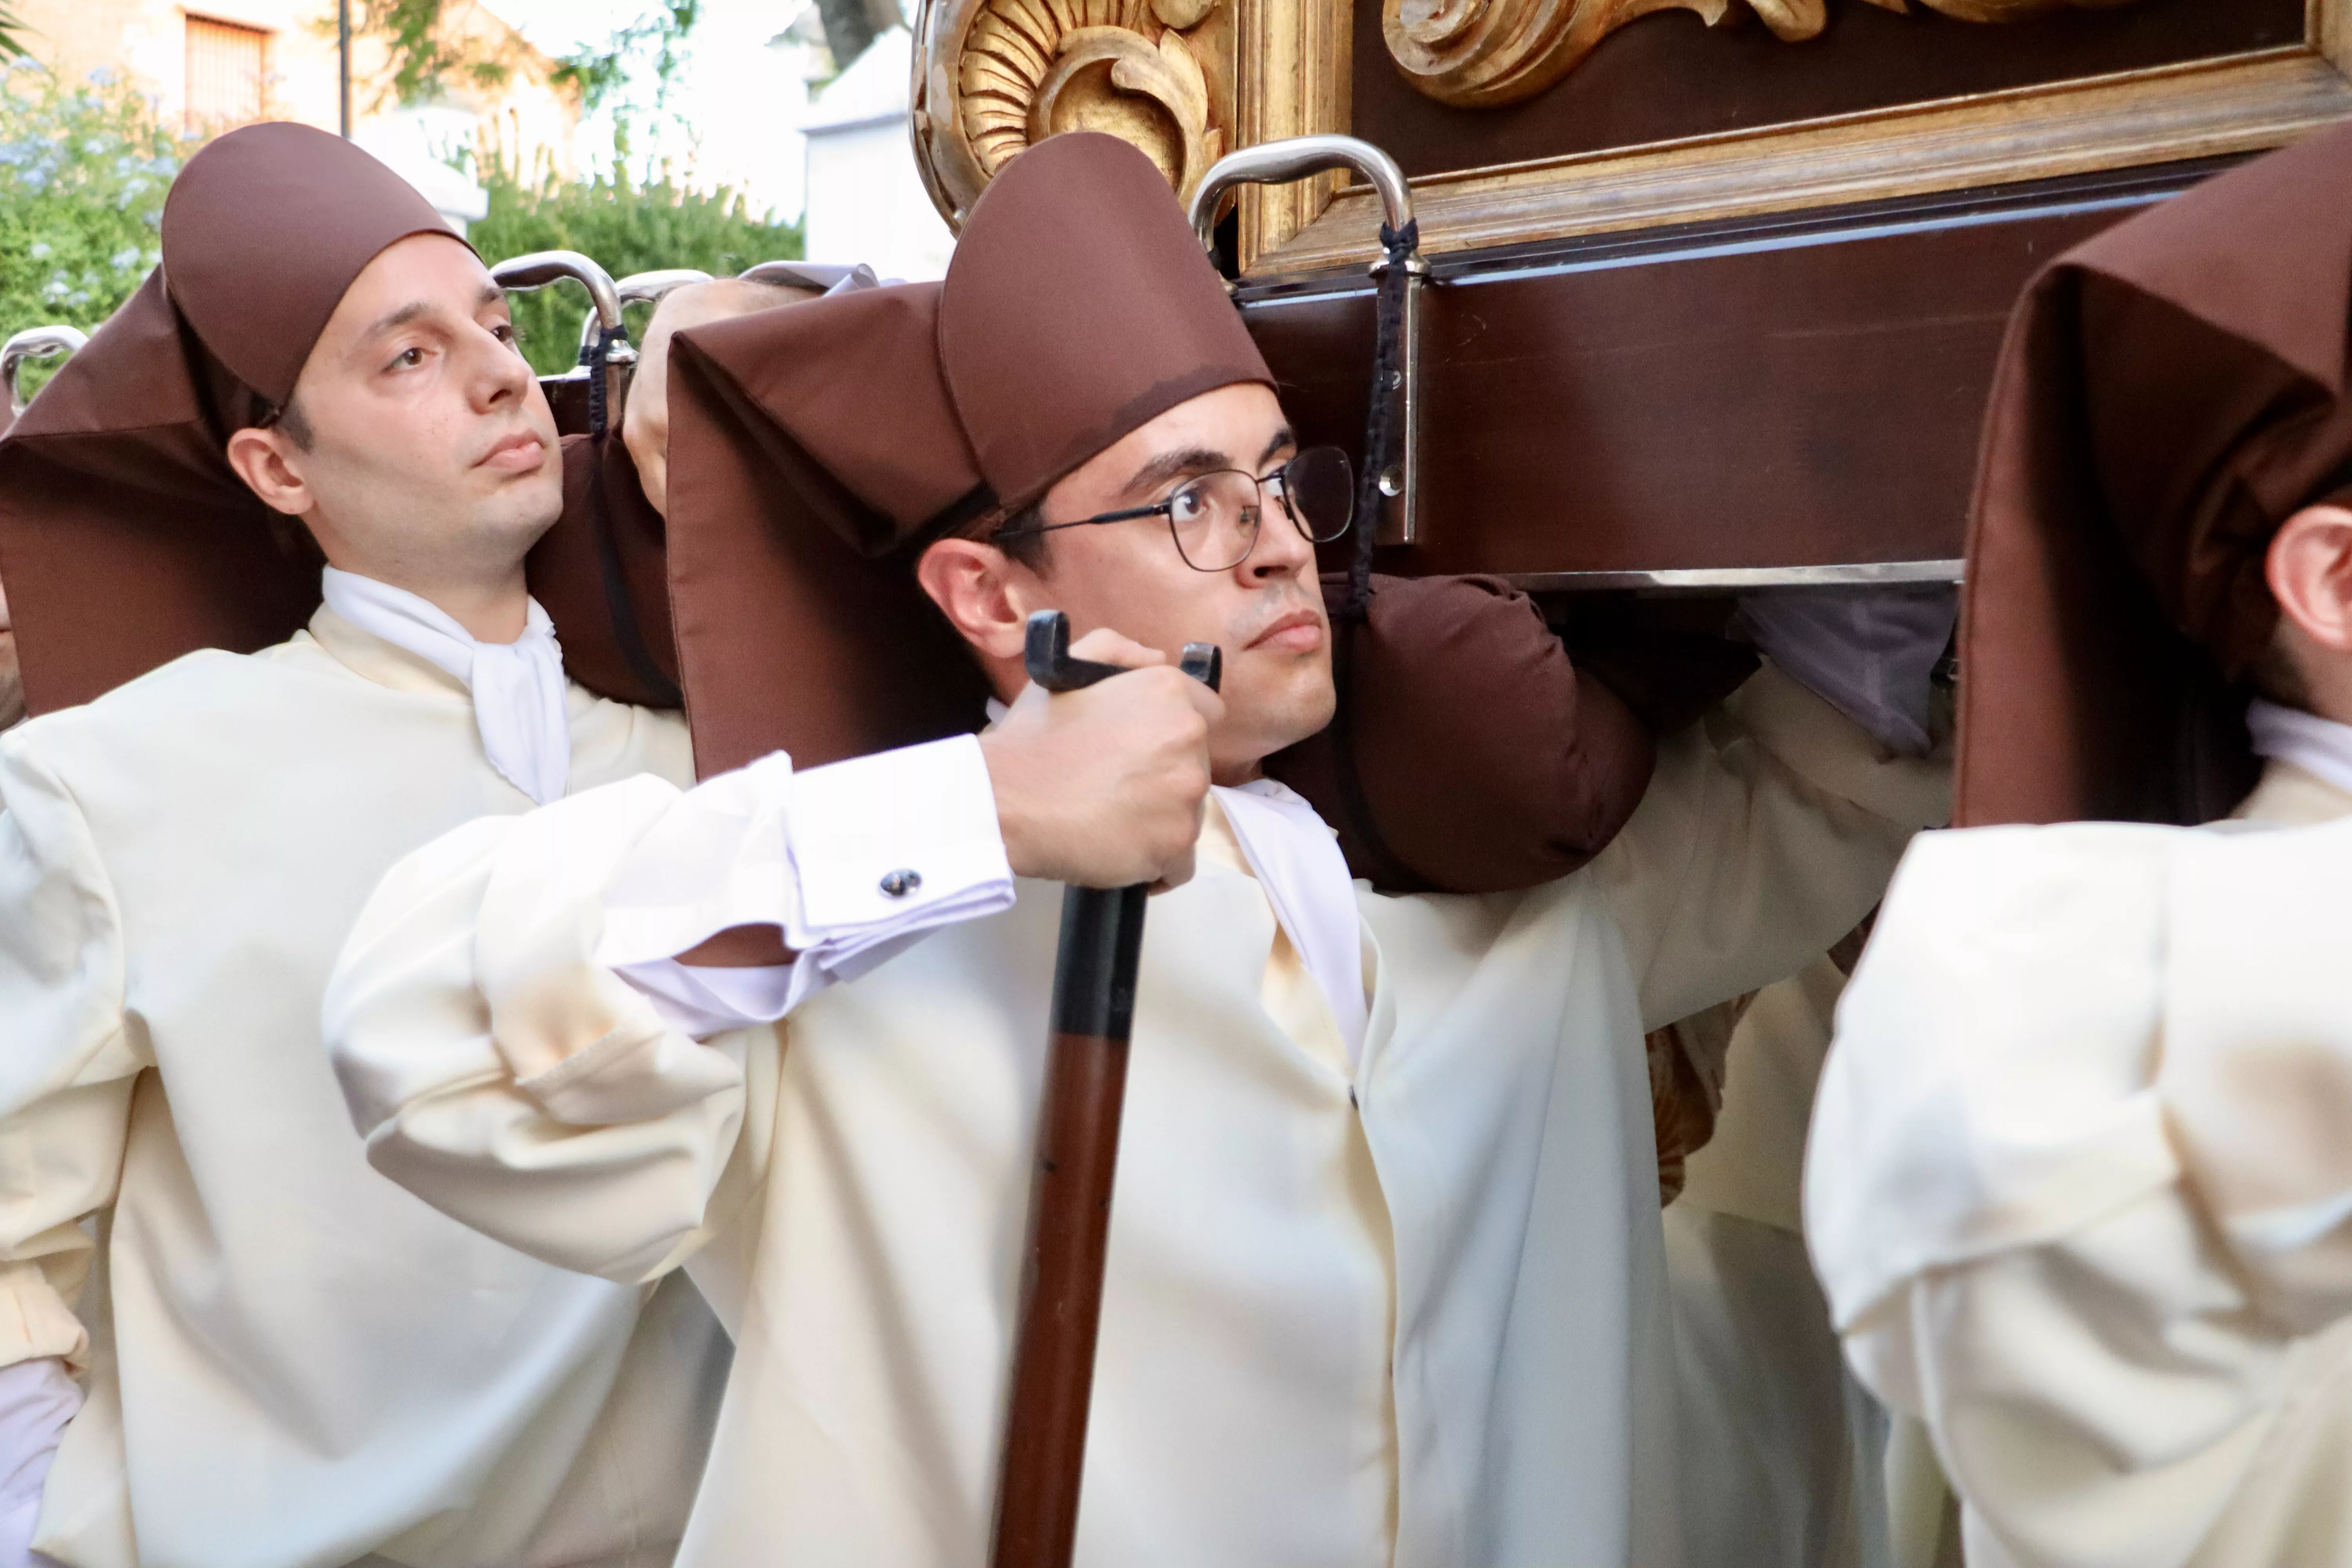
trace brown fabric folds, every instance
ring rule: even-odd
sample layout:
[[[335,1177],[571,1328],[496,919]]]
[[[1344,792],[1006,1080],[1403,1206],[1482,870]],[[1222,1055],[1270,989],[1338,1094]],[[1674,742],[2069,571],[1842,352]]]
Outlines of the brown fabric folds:
[[[420,232],[456,237],[420,195],[375,159],[337,137],[306,126],[275,123],[246,127],[213,141],[184,168],[165,202],[162,266],[56,374],[0,444],[0,578],[8,584],[30,711],[37,713],[86,701],[198,647],[249,651],[286,639],[310,617],[320,598],[316,561],[308,550],[279,547],[284,526],[239,481],[223,457],[227,436],[283,405],[318,336],[356,276],[388,246]],[[548,606],[577,679],[618,697],[631,690],[597,685],[593,673],[618,658],[602,592]],[[657,621],[661,578],[625,547],[635,578],[651,580],[640,619]],[[577,531],[551,538],[542,555],[562,555]]]
[[[1334,627],[1335,637],[1350,637],[1358,709],[1319,734],[1267,760],[1267,772],[1307,798],[1336,829],[1351,868],[1387,891],[1489,892],[1523,889],[1558,879],[1581,867],[1612,840],[1642,799],[1655,758],[1653,739],[1610,689],[1576,668],[1535,603],[1496,578],[1375,578],[1368,620],[1359,628]],[[1339,742],[1349,728],[1357,777],[1351,784]],[[1345,596],[1342,574],[1325,579],[1327,601]]]
[[[1273,377],[1163,177],[1139,150],[1117,138],[1093,132],[1048,137],[1007,165],[974,205],[943,284],[938,357],[982,474],[1004,508],[1026,507],[1066,474],[1156,416],[1201,394],[1240,383],[1273,384]]]
[[[2104,818],[2193,823],[2224,814],[2252,778],[2236,679],[2269,640],[2277,615],[2262,576],[2268,541],[2293,512],[2343,488],[2352,454],[2352,405],[2346,397],[2347,311],[2352,311],[2352,127],[2341,127],[2213,179],[2061,257],[2032,287],[2013,320],[1991,398],[1971,529],[1961,626],[1963,683],[1956,820],[1963,825]]]
[[[29,713],[79,704],[197,647],[256,650],[291,635],[319,601],[317,567],[278,545],[268,513],[226,465],[221,394],[259,400],[215,364],[171,304],[160,268],[52,377],[0,445],[0,580],[7,583]]]
[[[979,479],[935,369],[938,285],[884,287],[780,308],[681,331],[672,342],[670,370],[669,589],[698,773],[708,777],[782,748],[809,766],[978,728],[987,693],[978,668],[919,588],[904,556],[877,553],[973,489]]]

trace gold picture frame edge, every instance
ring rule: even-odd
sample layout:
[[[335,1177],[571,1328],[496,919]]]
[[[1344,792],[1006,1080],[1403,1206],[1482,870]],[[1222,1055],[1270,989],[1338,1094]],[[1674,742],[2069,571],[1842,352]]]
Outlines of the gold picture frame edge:
[[[2269,149],[2352,114],[2352,0],[2307,0],[2305,43],[2189,63],[1528,163],[1425,177],[1412,181],[1423,252],[1432,255],[1982,187]],[[1349,128],[1349,0],[1241,0],[1240,143]],[[1246,193],[1240,212],[1243,273],[1259,279],[1361,268],[1377,257],[1379,212],[1370,192],[1327,175],[1311,184]]]

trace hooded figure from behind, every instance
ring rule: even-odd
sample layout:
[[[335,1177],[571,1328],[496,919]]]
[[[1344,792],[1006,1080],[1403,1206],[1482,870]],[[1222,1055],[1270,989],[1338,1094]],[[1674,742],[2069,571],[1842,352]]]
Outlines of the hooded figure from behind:
[[[1986,433],[1963,629],[1960,815],[1971,830],[1925,837],[1906,860],[1840,1014],[1812,1128],[1806,1186],[1807,1235],[1855,1373],[1888,1405],[1923,1417],[1962,1504],[1968,1561],[2092,1568],[2352,1562],[2343,1497],[2352,1440],[2352,1238],[2347,1236],[2352,1024],[2344,986],[2352,836],[2352,128],[2339,127],[2198,186],[2058,259],[2029,292],[2012,325]]]

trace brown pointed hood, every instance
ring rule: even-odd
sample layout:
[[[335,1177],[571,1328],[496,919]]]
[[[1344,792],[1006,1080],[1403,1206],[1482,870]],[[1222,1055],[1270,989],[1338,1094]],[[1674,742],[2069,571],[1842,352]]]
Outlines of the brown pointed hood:
[[[2011,323],[1990,409],[1970,538],[1962,626],[1961,748],[1956,816],[1964,825],[2101,818],[2192,822],[2224,814],[2252,780],[2238,681],[2272,637],[2278,613],[2262,576],[2268,542],[2288,516],[2352,483],[2352,403],[2347,403],[2347,313],[2352,313],[2352,127],[2339,127],[2208,182],[2062,256],[2032,285]]]
[[[1136,148],[1108,135],[1075,132],[1044,141],[1010,163],[975,206],[942,283],[892,286],[793,305],[682,331],[672,344],[669,528],[672,599],[698,769],[708,775],[781,748],[808,765],[977,727],[987,691],[973,661],[912,580],[909,553],[952,526],[1031,503],[1063,476],[1158,415],[1217,386],[1273,379],[1160,173]]]

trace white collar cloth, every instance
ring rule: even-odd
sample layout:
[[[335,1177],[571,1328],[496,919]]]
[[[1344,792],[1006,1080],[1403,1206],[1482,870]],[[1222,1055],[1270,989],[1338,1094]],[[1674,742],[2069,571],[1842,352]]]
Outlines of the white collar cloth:
[[[2254,752],[2262,757],[2294,764],[2339,790],[2352,794],[2352,726],[2318,717],[2314,714],[2256,699],[2248,705],[2247,723]]]
[[[467,686],[471,695],[480,738],[491,767],[540,805],[562,798],[568,785],[571,742],[561,648],[551,618],[534,598],[528,605],[525,631],[510,645],[478,641],[449,615],[416,594],[329,566],[322,571],[322,593],[327,606],[354,626],[439,668]]]
[[[1327,1001],[1351,1064],[1360,1063],[1367,1020],[1361,925],[1353,880],[1332,830],[1308,801],[1276,781],[1263,778],[1237,786],[1217,786],[1213,792],[1279,921]]]
[[[1276,780],[1263,778],[1237,786],[1217,786],[1212,791],[1278,921],[1326,1000],[1352,1064],[1360,1061],[1368,1020],[1360,918],[1352,879],[1333,831],[1308,801]],[[1001,721],[1008,710],[999,700],[990,699],[986,710],[991,724]]]

